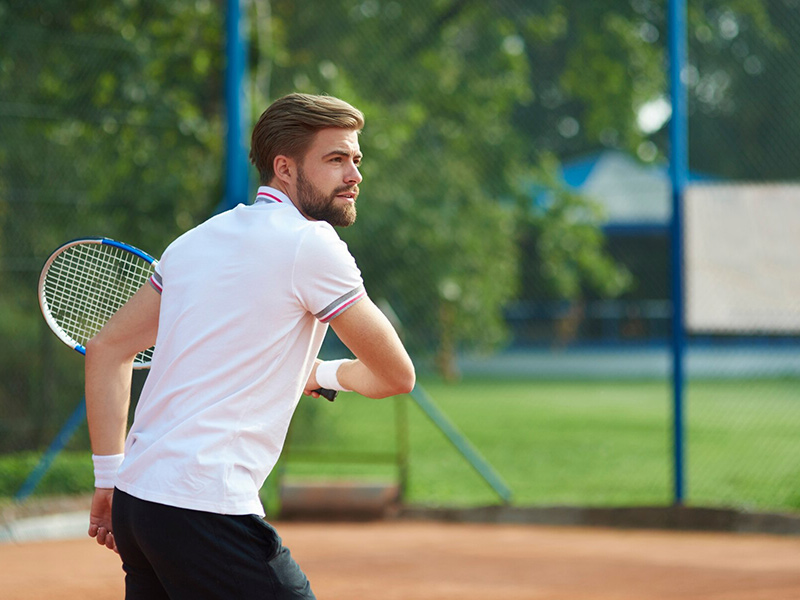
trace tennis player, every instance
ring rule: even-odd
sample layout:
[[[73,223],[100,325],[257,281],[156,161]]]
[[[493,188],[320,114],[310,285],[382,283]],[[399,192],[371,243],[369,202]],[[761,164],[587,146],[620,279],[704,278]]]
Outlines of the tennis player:
[[[290,420],[302,394],[318,397],[316,389],[352,390],[374,399],[409,392],[416,382],[413,365],[390,323],[367,296],[357,264],[332,226],[348,226],[355,222],[361,159],[358,137],[364,123],[361,111],[334,97],[293,94],[277,100],[263,114],[254,128],[250,158],[259,171],[261,184],[253,205],[240,205],[209,220],[179,237],[165,250],[148,285],[139,290],[86,347],[86,398],[96,480],[88,534],[122,556],[127,599],[176,599],[315,598],[306,577],[264,516],[258,493],[282,450]],[[153,363],[126,438],[132,362],[136,352],[155,343]],[[316,358],[329,323],[356,358],[323,362]]]

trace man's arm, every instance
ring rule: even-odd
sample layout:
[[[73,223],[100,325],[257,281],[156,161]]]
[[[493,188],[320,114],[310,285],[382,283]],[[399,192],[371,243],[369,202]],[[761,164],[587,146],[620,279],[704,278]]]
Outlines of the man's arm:
[[[86,344],[85,379],[85,395],[89,430],[93,454],[100,456],[112,456],[123,453],[130,399],[132,366],[133,359],[138,352],[153,345],[157,335],[160,296],[149,284],[145,284],[107,323],[95,337]],[[111,512],[113,488],[96,488],[90,513],[89,535],[96,538],[98,543],[116,551],[116,545],[112,531]]]
[[[93,454],[108,455],[123,453],[130,399],[131,377],[133,359],[138,352],[153,345],[157,335],[160,296],[147,282],[106,324],[97,335],[86,344],[85,385],[88,424]]]
[[[411,392],[415,384],[415,372],[413,364],[396,332],[386,317],[368,297],[360,301],[337,317],[331,322],[331,326],[341,340],[355,356],[356,360],[346,361],[340,365],[336,374],[339,382],[344,388],[355,391],[367,397],[380,398]],[[315,367],[308,382],[306,393],[318,387]]]

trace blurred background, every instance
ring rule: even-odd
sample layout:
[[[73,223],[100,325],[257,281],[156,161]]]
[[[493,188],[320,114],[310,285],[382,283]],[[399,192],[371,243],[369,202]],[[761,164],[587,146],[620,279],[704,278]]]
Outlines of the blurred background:
[[[669,129],[671,118],[667,0],[443,0],[298,2],[291,0],[241,1],[238,32],[244,61],[240,106],[243,136],[271,101],[293,91],[336,95],[361,108],[367,119],[360,143],[365,156],[357,225],[341,233],[360,265],[370,294],[396,323],[417,365],[421,383],[417,397],[375,402],[344,393],[334,405],[302,400],[277,477],[398,481],[405,502],[449,506],[489,504],[611,506],[684,504],[800,512],[800,234],[800,2],[796,0],[689,0],[685,32],[689,55],[681,76],[688,100],[688,197],[684,270],[687,302],[685,414],[674,415],[672,220]],[[159,255],[175,237],[226,207],[249,201],[258,183],[251,167],[240,195],[231,191],[226,142],[232,102],[227,100],[229,3],[220,0],[82,0],[78,2],[0,0],[0,368],[0,497],[14,497],[53,440],[65,447],[34,493],[67,495],[92,489],[86,425],[65,428],[82,399],[82,359],[59,343],[39,314],[36,285],[43,262],[59,243],[81,236],[109,236]],[[676,496],[676,428],[685,458],[685,490]],[[345,350],[329,338],[324,353],[339,356]],[[135,395],[146,374],[135,375]]]

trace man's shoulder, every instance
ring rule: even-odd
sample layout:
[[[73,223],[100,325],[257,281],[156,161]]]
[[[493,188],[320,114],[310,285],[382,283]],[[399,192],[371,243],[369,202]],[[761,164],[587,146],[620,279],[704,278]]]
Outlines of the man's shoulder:
[[[346,244],[341,238],[333,226],[324,221],[306,221],[302,228],[301,242],[304,246],[308,246],[321,249],[331,249],[335,248],[349,252]]]

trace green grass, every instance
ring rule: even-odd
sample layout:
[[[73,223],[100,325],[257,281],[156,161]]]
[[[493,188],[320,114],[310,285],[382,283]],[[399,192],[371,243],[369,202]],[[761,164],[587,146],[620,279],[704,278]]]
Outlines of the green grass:
[[[431,397],[497,471],[513,491],[515,504],[642,504],[663,504],[669,500],[668,477],[669,428],[667,422],[667,387],[660,383],[579,383],[490,380],[468,380],[456,385],[429,380],[421,382]],[[458,505],[497,503],[498,497],[415,405],[409,405],[410,468],[408,500],[420,503]],[[331,453],[356,444],[364,447],[391,442],[391,413],[379,414],[374,405],[383,401],[370,401],[348,394],[327,410],[331,431],[336,432]],[[309,475],[315,469],[332,475],[342,464],[331,471],[326,465],[295,463],[290,452],[287,463],[288,475]]]
[[[672,503],[672,403],[669,383],[654,381],[564,381],[468,379],[456,385],[430,379],[420,382],[437,404],[493,466],[513,491],[515,505],[580,505],[585,506],[662,505]],[[769,380],[761,381],[692,381],[687,390],[687,499],[690,504],[772,510],[797,510],[800,504],[800,386],[796,380]],[[498,502],[498,497],[412,403],[409,407],[410,464],[407,499],[412,502],[443,505],[477,505]],[[322,405],[316,415],[320,437],[293,444],[292,449],[321,448],[332,461],[337,453],[358,449],[395,449],[393,404],[346,394],[335,405]],[[294,460],[290,450],[285,473],[295,476],[329,476],[392,477],[391,466],[338,463],[326,464]],[[298,415],[295,433],[303,429],[303,412]]]
[[[750,508],[800,510],[800,390],[800,382],[794,380],[760,381],[693,382],[688,389],[688,453],[690,497],[695,503],[735,505]]]
[[[468,379],[453,385],[432,378],[420,382],[436,403],[513,490],[515,505],[629,506],[634,505],[666,505],[672,502],[672,475],[671,390],[668,383],[656,381],[558,381],[491,379]],[[692,381],[687,388],[687,503],[775,511],[800,511],[800,384],[797,380],[742,380],[738,381]],[[409,447],[407,501],[444,506],[471,506],[498,503],[498,496],[408,397],[392,400],[369,400],[354,394],[342,394],[334,404],[304,397],[294,421],[280,472],[292,477],[381,479],[397,479],[398,419],[406,414]],[[73,493],[91,490],[91,463],[87,453],[62,453],[37,493]],[[33,453],[0,457],[0,496],[12,496],[36,461]]]

